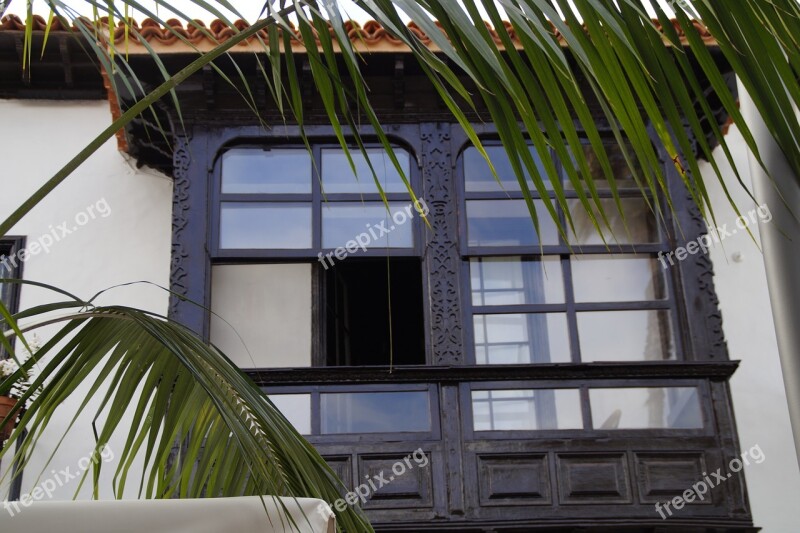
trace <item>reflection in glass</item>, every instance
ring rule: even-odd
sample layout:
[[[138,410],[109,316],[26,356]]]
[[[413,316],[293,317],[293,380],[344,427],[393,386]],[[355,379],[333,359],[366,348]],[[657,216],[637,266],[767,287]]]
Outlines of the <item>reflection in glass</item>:
[[[602,388],[590,389],[590,400],[594,429],[612,430],[617,429],[697,429],[703,427],[703,419],[701,411],[698,392],[695,387],[663,387],[661,388]]]
[[[468,233],[468,245],[473,247],[484,246],[533,246],[539,244],[539,239],[536,233],[531,216],[526,204],[523,200],[468,200],[466,206]],[[558,232],[555,224],[541,201],[533,201],[539,220],[542,244],[549,245],[558,245]]]
[[[655,216],[643,199],[633,198],[624,198],[620,200],[625,218],[624,223],[613,199],[601,199],[601,204],[608,220],[611,230],[607,227],[598,213],[593,200],[589,200],[607,245],[620,244],[634,244],[653,243],[659,241],[658,230]],[[569,229],[567,234],[572,244],[585,245],[604,245],[603,240],[594,226],[583,205],[576,199],[571,199],[568,203],[575,228],[575,234]]]
[[[321,433],[326,434],[353,433],[387,433],[410,432],[426,432],[431,430],[429,395],[427,391],[406,391],[402,392],[326,393],[321,394]]]
[[[617,188],[637,188],[636,182],[619,145],[610,143],[605,145],[605,149]],[[584,144],[583,149],[596,188],[610,190],[609,182],[605,179],[605,174],[598,158],[589,144]],[[632,147],[628,141],[625,145],[628,156],[635,159]],[[575,189],[565,172],[565,189]],[[641,167],[636,160],[635,165],[638,176],[642,178]],[[575,167],[580,179],[584,179],[573,158],[572,163]],[[589,191],[584,182],[584,190]]]
[[[570,362],[569,338],[566,313],[533,313],[519,314],[478,314],[473,316],[476,364],[521,364]]]
[[[390,203],[391,216],[382,202],[331,202],[322,204],[322,248],[330,249],[346,246],[348,242],[354,241],[365,242],[365,248],[413,248],[413,236],[414,218],[420,215],[413,208],[411,203]]]
[[[564,289],[560,257],[548,256],[532,259],[525,259],[518,257],[487,257],[470,259],[470,269],[472,296],[472,302],[474,306],[535,304],[544,303],[564,303]]]
[[[521,191],[520,185],[512,167],[505,149],[501,146],[484,146],[486,152],[494,167],[497,174],[497,179],[492,173],[485,159],[475,147],[468,147],[463,154],[465,186],[467,192]],[[547,189],[551,189],[544,165],[535,149],[532,145],[529,149],[541,177],[545,182]],[[534,191],[534,186],[529,174],[526,169],[524,173],[527,179],[529,190]],[[520,160],[520,165],[525,169],[524,164]]]
[[[603,311],[577,312],[577,320],[582,362],[667,360],[676,358],[669,313],[665,310],[626,310],[624,311]]]
[[[662,268],[653,257],[646,255],[625,254],[611,255],[572,255],[571,264],[575,302],[612,302],[658,300],[665,299],[665,282]]]
[[[407,188],[397,170],[386,151],[381,148],[371,148],[365,149],[374,170],[370,170],[367,160],[358,149],[351,149],[350,154],[356,169],[355,176],[345,153],[339,148],[322,149],[321,162],[322,186],[324,193],[379,193],[378,189],[375,183],[375,173],[385,193],[407,192]],[[406,179],[410,179],[410,158],[408,152],[399,148],[395,148],[394,153],[405,173]]]
[[[228,202],[223,202],[221,206],[220,225],[220,247],[226,249],[304,249],[311,248],[312,242],[311,223],[312,213],[310,204],[294,203]]]
[[[311,394],[273,394],[268,397],[277,408],[299,433],[306,435],[311,434]]]
[[[537,389],[535,390],[472,390],[473,431],[583,429],[579,391],[575,389]]]
[[[222,157],[222,194],[253,193],[311,193],[311,156],[305,149],[260,148],[235,148],[224,153]]]

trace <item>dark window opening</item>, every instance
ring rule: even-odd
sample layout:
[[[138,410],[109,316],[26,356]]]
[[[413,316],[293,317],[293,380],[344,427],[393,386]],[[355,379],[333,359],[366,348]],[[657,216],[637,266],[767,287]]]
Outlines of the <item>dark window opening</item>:
[[[11,238],[13,239],[0,240],[0,279],[17,279],[21,278],[22,270],[22,262],[18,255],[21,249],[24,249],[24,240],[21,238]],[[8,311],[13,314],[17,312],[19,299],[20,285],[15,283],[0,282],[0,298]],[[5,348],[0,345],[0,359],[5,359],[9,356]],[[4,322],[0,331],[5,331],[9,328],[8,324]],[[16,336],[12,336],[9,340],[13,347]]]
[[[424,365],[426,361],[424,336],[421,262],[416,258],[383,258],[379,259],[356,260],[352,259],[334,265],[325,272],[325,330],[328,366]]]

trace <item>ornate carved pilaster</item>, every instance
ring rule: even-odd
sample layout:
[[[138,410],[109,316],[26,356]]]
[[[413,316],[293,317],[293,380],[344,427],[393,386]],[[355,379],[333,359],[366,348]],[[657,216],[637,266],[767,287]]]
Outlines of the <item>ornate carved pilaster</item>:
[[[174,294],[170,296],[169,315],[205,338],[207,331],[207,317],[203,308],[209,300],[208,285],[210,263],[207,248],[208,209],[207,188],[208,178],[206,136],[189,134],[176,135],[173,156],[173,174],[174,178],[173,193],[172,236],[170,278],[170,288]]]
[[[682,269],[687,287],[687,294],[695,294],[694,301],[687,300],[687,305],[692,305],[699,311],[696,316],[702,318],[702,324],[697,325],[702,329],[703,340],[701,340],[703,349],[698,358],[706,358],[716,360],[727,359],[728,355],[722,322],[722,313],[719,307],[719,300],[715,291],[713,263],[708,255],[699,252],[686,261],[687,265]],[[700,210],[687,191],[686,200],[688,218],[692,224],[687,234],[687,238],[692,239],[688,235],[693,235],[695,239],[710,232]]]
[[[187,271],[185,264],[188,254],[183,243],[184,234],[189,221],[189,195],[190,187],[189,174],[190,156],[188,147],[190,138],[184,135],[175,136],[175,149],[173,157],[173,195],[172,228],[171,262],[170,273],[170,289],[179,296],[186,296],[188,292],[186,283]],[[173,317],[178,309],[180,298],[175,295],[171,295],[169,313]]]
[[[421,124],[422,155],[422,171],[424,199],[430,210],[430,228],[426,228],[426,240],[425,259],[430,302],[430,338],[433,364],[463,364],[464,345],[460,296],[460,257],[458,251],[458,226],[456,188],[450,154],[450,125],[443,123]]]
[[[713,281],[713,265],[709,256],[700,251],[695,255],[689,255],[684,261],[677,261],[669,269],[678,269],[680,274],[677,286],[682,295],[687,319],[675,326],[678,332],[686,331],[683,337],[686,342],[684,348],[686,357],[695,360],[728,360],[728,353],[722,325],[722,316]],[[672,250],[682,247],[708,233],[708,227],[699,209],[686,186],[680,178],[671,159],[662,148],[659,148],[659,157],[666,170],[667,178],[670,184],[670,193],[675,202],[677,210],[674,214],[672,226],[669,230],[671,237],[669,241]],[[692,145],[696,150],[696,140],[692,139]],[[657,147],[661,144],[654,142]]]

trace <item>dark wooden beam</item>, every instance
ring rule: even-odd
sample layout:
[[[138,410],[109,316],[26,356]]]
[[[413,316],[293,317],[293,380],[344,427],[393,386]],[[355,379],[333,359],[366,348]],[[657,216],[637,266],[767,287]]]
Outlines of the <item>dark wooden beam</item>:
[[[327,383],[379,383],[383,382],[404,383],[436,382],[440,383],[459,382],[536,380],[579,381],[591,380],[638,379],[709,379],[715,381],[727,380],[739,365],[739,361],[721,361],[717,362],[609,363],[518,365],[490,366],[397,366],[391,369],[387,367],[317,367],[298,369],[259,369],[246,372],[257,384],[270,385],[293,383],[302,384]]]

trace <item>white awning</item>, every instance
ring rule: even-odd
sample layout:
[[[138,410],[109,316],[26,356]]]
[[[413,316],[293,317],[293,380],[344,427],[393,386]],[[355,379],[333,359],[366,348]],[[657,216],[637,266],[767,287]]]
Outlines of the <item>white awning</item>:
[[[262,499],[258,497],[152,500],[82,501],[34,501],[24,499],[20,502],[3,502],[0,512],[0,531],[7,533],[26,533],[52,531],[63,533],[158,533],[162,532],[175,533],[277,533],[292,532],[313,533],[335,533],[335,518],[328,504],[321,500],[308,498],[277,498],[266,496]],[[294,525],[287,520],[278,500],[283,503],[294,519]]]

